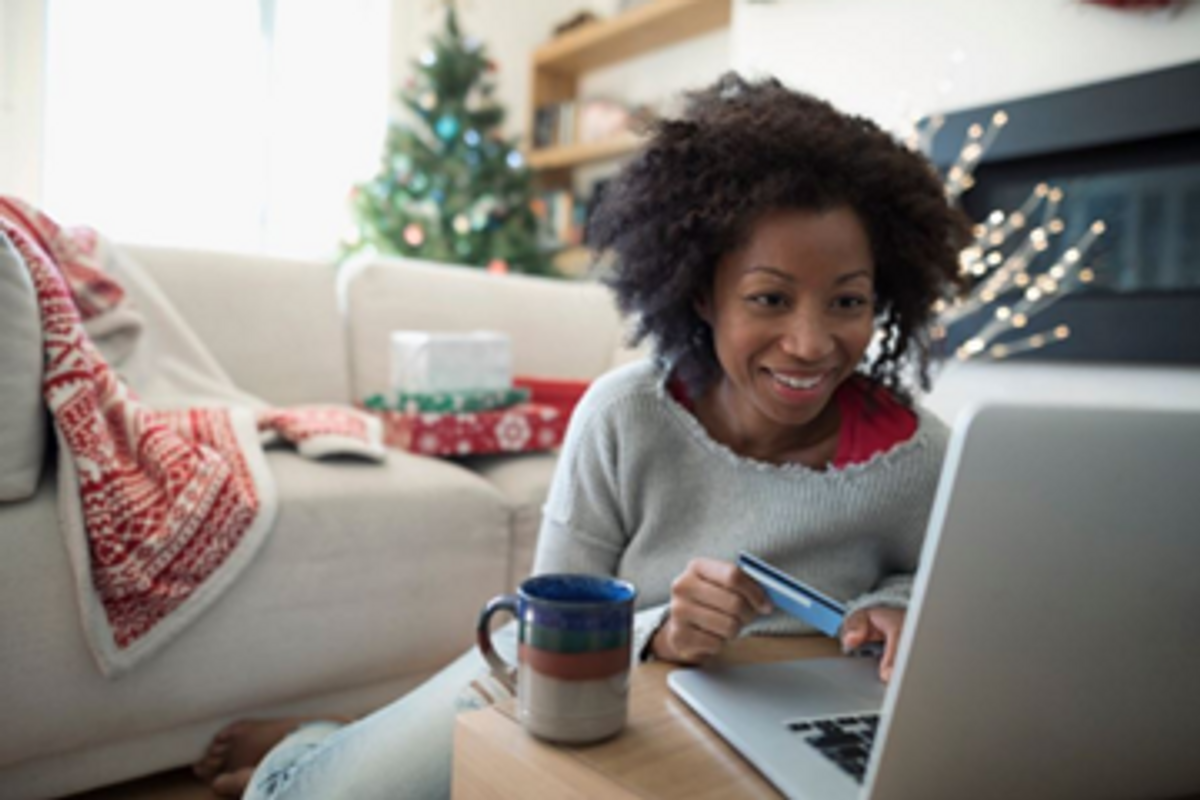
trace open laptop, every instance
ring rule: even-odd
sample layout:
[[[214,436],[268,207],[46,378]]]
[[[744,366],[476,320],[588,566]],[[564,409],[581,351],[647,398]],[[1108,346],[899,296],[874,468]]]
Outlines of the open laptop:
[[[1168,797],[1200,792],[1200,412],[1007,405],[984,405],[963,413],[955,427],[939,485],[893,680],[887,687],[877,680],[875,659],[850,658],[675,670],[669,677],[670,688],[789,797],[828,800],[867,797],[875,799]]]

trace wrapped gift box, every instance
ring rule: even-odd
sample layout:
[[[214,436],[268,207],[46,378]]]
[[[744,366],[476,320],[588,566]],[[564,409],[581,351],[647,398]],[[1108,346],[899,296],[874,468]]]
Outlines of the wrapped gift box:
[[[513,380],[514,387],[530,392],[530,401],[537,404],[551,406],[558,409],[569,419],[575,407],[591,383],[585,380],[552,378],[533,376],[516,376]]]
[[[512,359],[510,338],[504,333],[485,331],[444,333],[423,331],[394,331],[391,335],[391,387],[394,392],[416,393],[504,390],[512,387]]]
[[[368,409],[383,411],[456,413],[501,410],[529,401],[531,397],[531,390],[523,388],[511,388],[504,390],[468,390],[449,392],[396,392],[391,395],[375,394],[366,398],[362,404]]]
[[[565,435],[568,415],[555,407],[526,403],[508,409],[475,413],[420,413],[372,410],[383,422],[384,440],[388,446],[424,455],[443,456],[460,456],[538,451],[552,449],[560,445]]]

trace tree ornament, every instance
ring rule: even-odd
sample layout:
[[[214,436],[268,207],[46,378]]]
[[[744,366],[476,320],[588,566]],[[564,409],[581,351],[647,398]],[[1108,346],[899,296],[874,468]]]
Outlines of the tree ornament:
[[[430,49],[423,52],[419,59],[421,64],[426,67],[433,67],[437,62],[437,55],[435,51]]]
[[[423,243],[425,239],[425,234],[423,228],[417,223],[411,223],[404,228],[404,239],[406,243],[415,248],[420,247]]]
[[[468,129],[463,136],[464,142],[471,147],[476,147],[481,143],[481,138],[478,132],[474,129]]]
[[[433,91],[429,91],[422,94],[418,102],[421,108],[427,111],[432,111],[436,106],[437,100],[437,96]]]
[[[460,213],[454,217],[453,223],[453,227],[456,232],[461,235],[465,235],[471,231],[471,223],[466,215]]]
[[[509,271],[509,265],[507,260],[497,258],[490,261],[487,266],[487,270],[490,274],[497,275],[506,275]]]
[[[445,115],[439,118],[435,126],[435,131],[440,139],[447,142],[455,138],[458,134],[461,126],[459,121],[456,117],[449,115]]]
[[[516,170],[521,169],[524,165],[524,159],[520,152],[514,149],[509,151],[508,155],[506,157],[506,161],[511,170]]]

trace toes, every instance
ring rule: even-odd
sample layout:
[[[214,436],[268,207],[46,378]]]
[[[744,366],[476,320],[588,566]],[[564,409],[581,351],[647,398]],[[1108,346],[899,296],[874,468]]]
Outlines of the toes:
[[[225,763],[228,752],[228,747],[223,747],[218,753],[215,748],[210,748],[210,751],[202,758],[193,764],[192,768],[195,775],[204,780],[208,780],[214,777],[221,769]]]
[[[212,778],[220,771],[228,757],[232,748],[232,738],[235,732],[233,725],[228,725],[214,736],[206,751],[202,757],[194,763],[192,768],[195,775],[204,780],[208,780]]]
[[[247,722],[244,720],[237,720],[227,724],[218,731],[213,738],[214,744],[226,744],[230,742],[247,728]]]
[[[241,798],[254,772],[254,767],[245,767],[235,771],[218,775],[211,784],[213,789],[219,796]]]

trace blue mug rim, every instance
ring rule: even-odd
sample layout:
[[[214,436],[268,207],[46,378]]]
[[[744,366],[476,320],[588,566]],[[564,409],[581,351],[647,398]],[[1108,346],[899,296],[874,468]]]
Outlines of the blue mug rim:
[[[580,573],[547,573],[528,578],[522,582],[518,588],[518,595],[523,600],[536,603],[540,605],[573,609],[581,609],[615,607],[634,603],[637,596],[637,589],[632,583],[618,578]],[[557,600],[539,596],[532,592],[538,584],[563,579],[582,580],[615,588],[625,596],[616,598],[591,601],[567,600]]]

